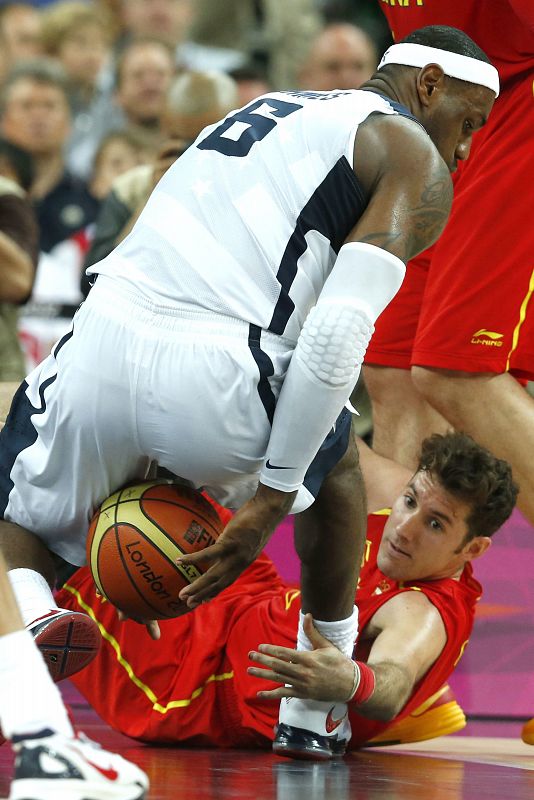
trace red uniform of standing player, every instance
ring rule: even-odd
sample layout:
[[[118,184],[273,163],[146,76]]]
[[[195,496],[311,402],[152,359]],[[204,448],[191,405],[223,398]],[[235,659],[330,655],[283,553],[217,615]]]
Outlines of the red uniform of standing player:
[[[456,3],[440,0],[406,3],[380,3],[396,41],[424,25],[454,25],[465,31],[483,48],[499,71],[502,89],[486,125],[474,137],[470,158],[457,172],[452,213],[444,233],[434,247],[409,264],[406,278],[398,295],[381,316],[367,353],[365,379],[373,401],[375,450],[412,466],[421,440],[433,430],[444,430],[451,424],[463,430],[512,464],[521,489],[519,506],[534,522],[534,474],[530,463],[534,442],[534,402],[513,377],[534,379],[534,308],[531,296],[534,286],[534,228],[530,219],[534,205],[533,156],[534,100],[532,74],[534,67],[534,7],[530,0],[496,0],[490,5],[471,0]]]

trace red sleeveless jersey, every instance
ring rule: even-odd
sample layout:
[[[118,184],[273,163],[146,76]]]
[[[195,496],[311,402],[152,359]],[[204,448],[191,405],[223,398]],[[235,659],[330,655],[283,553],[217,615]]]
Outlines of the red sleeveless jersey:
[[[388,600],[402,592],[417,591],[424,593],[439,612],[446,630],[447,642],[437,661],[416,685],[407,703],[395,720],[399,720],[409,714],[428,698],[440,689],[450,676],[461,656],[469,639],[473,626],[476,604],[482,593],[481,585],[474,579],[471,564],[467,564],[459,580],[448,578],[430,581],[411,581],[407,583],[394,581],[386,577],[377,567],[377,555],[384,528],[389,512],[369,515],[365,551],[356,598],[359,609],[359,626],[362,631],[375,614]],[[356,747],[386,729],[389,723],[379,722],[362,717],[357,714],[357,706],[349,708],[353,734],[351,747]],[[368,642],[363,642],[356,650],[355,657],[365,661],[365,652],[368,648]]]
[[[493,0],[489,3],[482,0],[406,0],[381,0],[380,6],[387,20],[395,41],[399,41],[416,29],[430,25],[446,25],[458,28],[467,33],[488,56],[498,71],[502,83],[534,69],[534,5],[531,0]]]

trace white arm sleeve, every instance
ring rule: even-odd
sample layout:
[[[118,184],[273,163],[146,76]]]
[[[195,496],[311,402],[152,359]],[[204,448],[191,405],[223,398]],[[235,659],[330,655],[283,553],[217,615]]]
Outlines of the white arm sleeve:
[[[260,477],[261,483],[279,490],[290,492],[299,488],[308,468],[355,387],[375,321],[400,288],[405,272],[405,265],[399,258],[376,246],[363,243],[348,243],[343,246],[315,306],[309,313],[297,342],[277,403],[266,458]]]

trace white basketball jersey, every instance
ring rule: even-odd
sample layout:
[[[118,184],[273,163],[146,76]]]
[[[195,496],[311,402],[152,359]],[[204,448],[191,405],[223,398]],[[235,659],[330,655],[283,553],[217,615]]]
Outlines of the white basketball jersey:
[[[344,241],[365,208],[366,200],[353,170],[354,141],[359,124],[374,112],[396,114],[399,107],[371,91],[337,91],[328,93],[280,92],[262,96],[202,132],[192,146],[175,162],[156,187],[130,235],[105,259],[89,271],[119,277],[160,305],[191,305],[238,319],[296,341],[309,310],[314,305]]]

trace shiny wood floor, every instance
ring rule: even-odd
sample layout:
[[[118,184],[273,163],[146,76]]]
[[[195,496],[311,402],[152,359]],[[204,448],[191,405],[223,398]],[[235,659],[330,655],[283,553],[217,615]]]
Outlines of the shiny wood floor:
[[[424,743],[363,751],[330,764],[315,764],[275,758],[269,752],[178,749],[167,747],[157,748],[140,745],[112,731],[100,722],[92,711],[83,707],[74,709],[75,722],[92,738],[138,763],[149,775],[151,782],[149,800],[178,800],[186,797],[192,800],[341,800],[501,800],[532,800],[534,796],[534,749],[523,744],[516,738],[448,737]],[[12,762],[9,746],[0,747],[0,797],[7,796]]]

